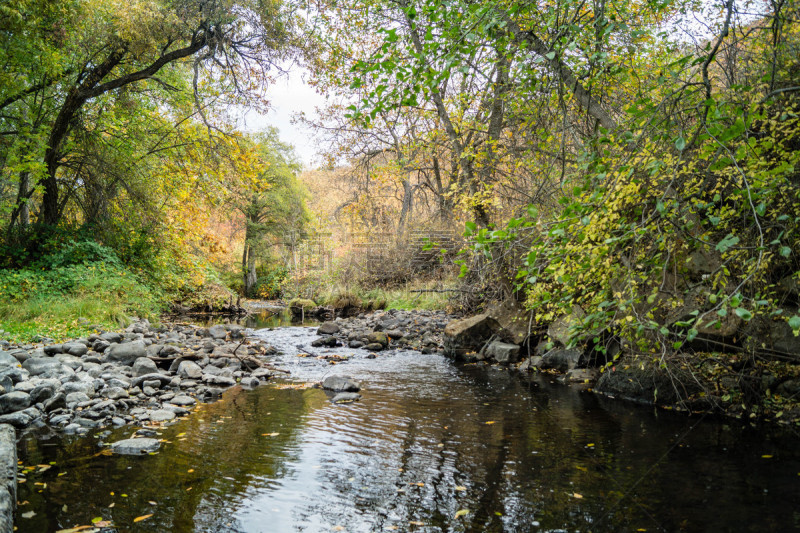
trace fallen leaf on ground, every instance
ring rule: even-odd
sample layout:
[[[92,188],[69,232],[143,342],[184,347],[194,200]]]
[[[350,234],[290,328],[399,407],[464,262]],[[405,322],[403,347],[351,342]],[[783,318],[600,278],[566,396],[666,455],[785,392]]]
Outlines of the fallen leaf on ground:
[[[135,523],[140,522],[149,518],[153,516],[153,514],[149,514],[140,516],[134,518],[133,522]]]

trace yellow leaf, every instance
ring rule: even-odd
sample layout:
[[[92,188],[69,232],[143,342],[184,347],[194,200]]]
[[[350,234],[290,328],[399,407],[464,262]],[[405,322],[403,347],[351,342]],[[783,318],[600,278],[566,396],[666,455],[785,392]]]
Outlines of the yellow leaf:
[[[149,514],[140,516],[134,518],[133,522],[135,523],[140,522],[149,518],[153,516],[153,514]]]
[[[194,469],[191,469],[191,468],[187,470],[187,473],[193,473],[194,471]]]
[[[581,494],[577,493],[573,493],[572,496],[577,499],[581,499],[584,497]]]
[[[454,519],[457,519],[468,514],[469,514],[470,511],[467,509],[462,509],[457,511],[454,517]]]
[[[773,457],[772,455],[762,455],[762,458],[769,459]]]
[[[495,421],[488,421],[487,420],[486,425],[490,425],[495,424]]]
[[[262,436],[266,436],[273,437],[277,436],[281,433],[276,432],[272,432],[274,433],[268,433],[262,434]]]
[[[455,489],[457,491],[465,491],[468,489],[464,486],[456,486]]]

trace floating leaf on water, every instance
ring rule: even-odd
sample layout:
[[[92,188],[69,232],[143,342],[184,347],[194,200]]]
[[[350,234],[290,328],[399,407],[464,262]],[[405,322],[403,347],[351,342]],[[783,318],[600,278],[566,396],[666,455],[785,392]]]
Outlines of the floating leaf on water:
[[[176,437],[182,437],[186,435],[186,433],[184,432],[177,434]]]
[[[489,425],[495,424],[495,421],[488,421],[484,424]]]
[[[277,432],[272,432],[274,433],[267,433],[261,435],[263,436],[274,437],[279,435],[281,433]]]
[[[424,524],[423,522],[419,521],[409,521],[409,524],[412,525],[419,526],[423,526]]]
[[[112,526],[112,522],[108,520],[104,520],[96,523],[93,525],[96,527],[103,528]]]
[[[464,486],[456,486],[455,489],[457,491],[465,491],[468,489]]]
[[[769,459],[773,457],[773,455],[762,455],[762,458],[767,459]]]
[[[187,470],[187,473],[192,473],[195,471],[193,470],[195,469],[191,468]]]
[[[37,514],[33,511],[27,511],[29,512],[22,513],[20,516],[23,518],[29,519],[34,517]]]
[[[115,506],[115,502],[111,502],[113,503],[109,504],[108,508],[113,508]]]
[[[149,518],[153,516],[153,514],[149,514],[140,516],[134,518],[133,522],[135,523],[140,522]]]
[[[157,502],[155,501],[148,501],[149,504],[155,506],[157,505]]]
[[[588,447],[593,447],[596,445],[593,443],[589,443],[585,446]]]
[[[573,493],[572,496],[577,499],[581,499],[584,497],[581,494],[577,493]]]
[[[454,519],[457,519],[468,514],[469,514],[470,511],[467,509],[460,509],[462,510],[458,510],[455,514]]]
[[[333,531],[343,531],[346,529],[343,526],[339,525],[333,527]]]
[[[102,517],[96,517],[91,520],[92,524],[96,524],[96,523],[104,521]]]

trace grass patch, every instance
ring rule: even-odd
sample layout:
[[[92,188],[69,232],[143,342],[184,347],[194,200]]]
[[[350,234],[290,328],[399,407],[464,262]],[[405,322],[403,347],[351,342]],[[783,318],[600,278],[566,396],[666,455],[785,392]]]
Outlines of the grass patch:
[[[99,262],[39,271],[33,269],[0,271],[0,329],[6,331],[1,337],[14,342],[32,342],[41,337],[50,337],[57,341],[87,335],[98,329],[117,329],[127,325],[136,317],[157,321],[161,310],[161,295],[141,282],[127,269]]]
[[[319,300],[322,305],[331,306],[335,308],[345,307],[343,303],[368,310],[387,309],[418,310],[448,310],[451,306],[450,298],[451,292],[433,292],[446,289],[449,284],[441,281],[431,281],[423,283],[410,283],[403,287],[390,289],[378,288],[366,289],[356,286],[332,286],[321,294]]]

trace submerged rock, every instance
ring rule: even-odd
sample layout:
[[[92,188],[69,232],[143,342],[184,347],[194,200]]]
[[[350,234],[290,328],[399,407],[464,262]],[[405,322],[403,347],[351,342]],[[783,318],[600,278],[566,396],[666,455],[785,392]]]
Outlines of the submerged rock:
[[[362,395],[354,392],[340,392],[331,398],[331,403],[348,403],[360,400]]]
[[[158,439],[150,438],[133,438],[115,442],[110,446],[113,453],[125,455],[143,455],[157,451],[160,447],[160,442]]]

